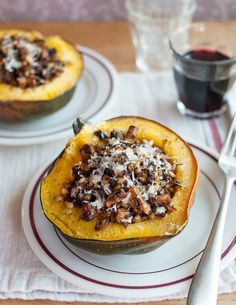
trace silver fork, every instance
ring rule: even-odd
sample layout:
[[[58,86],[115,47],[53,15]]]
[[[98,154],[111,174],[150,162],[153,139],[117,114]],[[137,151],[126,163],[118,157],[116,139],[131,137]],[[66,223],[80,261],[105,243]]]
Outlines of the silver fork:
[[[225,142],[218,161],[219,166],[225,175],[225,182],[221,202],[211,231],[203,254],[191,284],[187,299],[187,305],[215,305],[217,301],[218,277],[220,269],[221,249],[224,227],[230,195],[233,184],[236,179],[236,114],[235,114],[226,140]]]

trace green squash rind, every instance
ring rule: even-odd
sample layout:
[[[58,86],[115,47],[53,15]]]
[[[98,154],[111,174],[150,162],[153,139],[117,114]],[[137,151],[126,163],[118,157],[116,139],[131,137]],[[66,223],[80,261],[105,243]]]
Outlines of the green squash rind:
[[[136,238],[120,240],[112,241],[102,241],[89,239],[78,239],[70,237],[65,234],[58,229],[59,234],[63,236],[68,242],[82,249],[96,254],[109,255],[118,254],[129,255],[142,254],[147,253],[154,250],[162,245],[169,240],[172,236],[157,237],[143,238]]]
[[[85,120],[81,118],[77,118],[73,123],[72,126],[74,134],[76,135],[82,130],[84,126],[90,124],[89,121]]]
[[[53,99],[45,101],[0,101],[0,119],[3,121],[11,122],[24,120],[39,117],[46,114],[50,114],[62,108],[67,105],[73,96],[76,86],[67,91],[61,95],[56,97]]]

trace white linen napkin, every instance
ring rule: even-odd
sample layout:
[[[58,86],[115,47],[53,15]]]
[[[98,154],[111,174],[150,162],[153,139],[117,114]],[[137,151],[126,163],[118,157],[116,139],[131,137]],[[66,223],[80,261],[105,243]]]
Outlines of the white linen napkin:
[[[228,94],[228,98],[227,96],[229,103],[229,112],[230,116],[233,116],[236,111],[236,82],[235,82],[232,88]]]
[[[143,300],[116,298],[108,297],[83,290],[68,283],[56,276],[43,265],[34,254],[30,248],[23,233],[21,222],[21,201],[27,184],[37,168],[41,166],[44,162],[52,160],[63,148],[65,140],[52,143],[22,147],[0,147],[0,154],[0,202],[1,206],[0,223],[0,242],[1,246],[0,263],[0,298],[45,299],[68,301],[111,302],[133,302],[150,300],[148,294],[143,296]],[[139,115],[154,119],[167,125],[185,138],[192,139],[203,144],[220,149],[221,142],[225,134],[227,120],[220,119],[211,121],[201,121],[181,116],[176,109],[176,95],[172,75],[169,71],[155,75],[147,76],[141,74],[123,73],[119,74],[119,91],[118,98],[110,102],[103,110],[94,117],[94,122],[120,115]],[[236,291],[236,265],[233,261],[220,275],[220,281],[219,292],[227,292]],[[186,296],[186,290],[174,295],[166,295],[161,299],[172,299]]]

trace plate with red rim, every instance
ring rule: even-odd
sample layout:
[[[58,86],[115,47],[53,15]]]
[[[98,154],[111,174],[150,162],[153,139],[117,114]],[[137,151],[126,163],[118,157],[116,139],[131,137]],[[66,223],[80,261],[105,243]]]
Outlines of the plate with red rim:
[[[51,114],[39,118],[35,118],[31,120],[13,123],[8,123],[0,122],[0,145],[6,145],[13,146],[35,144],[47,142],[73,136],[72,130],[71,126],[76,117],[80,116],[86,119],[90,119],[96,114],[103,109],[104,106],[115,97],[117,93],[118,75],[115,68],[105,57],[91,49],[87,48],[83,46],[77,45],[77,49],[81,52],[84,62],[84,69],[81,78],[78,83],[74,95],[68,104],[59,110]]]
[[[116,297],[141,299],[160,297],[186,290],[189,286],[205,245],[219,205],[224,181],[224,177],[217,164],[218,154],[206,147],[191,143],[192,148],[199,162],[201,171],[198,188],[187,226],[181,233],[154,251],[139,255],[116,255],[104,256],[90,253],[77,248],[66,241],[47,219],[42,212],[39,194],[40,182],[47,172],[49,165],[45,165],[30,182],[24,195],[22,207],[22,222],[26,237],[32,249],[41,261],[53,272],[65,280],[85,290],[89,290],[101,294]],[[221,268],[224,269],[236,256],[236,224],[235,220],[236,208],[236,186],[232,191],[223,239]]]

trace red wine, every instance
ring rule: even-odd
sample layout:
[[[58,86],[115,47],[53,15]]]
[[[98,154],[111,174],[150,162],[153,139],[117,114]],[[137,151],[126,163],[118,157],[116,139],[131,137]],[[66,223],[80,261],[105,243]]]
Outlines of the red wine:
[[[180,58],[180,62],[175,65],[174,70],[174,75],[178,91],[180,101],[184,104],[186,108],[199,113],[213,112],[222,108],[226,102],[225,99],[225,93],[229,90],[233,83],[235,76],[230,76],[229,73],[224,73],[225,65],[221,65],[223,60],[228,60],[230,57],[216,50],[208,49],[197,49],[186,53],[183,57],[183,59],[190,59],[182,63]],[[214,61],[215,65],[211,65]],[[227,68],[229,71],[229,66]]]

